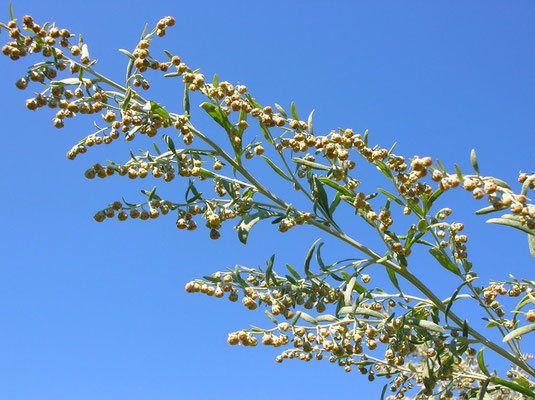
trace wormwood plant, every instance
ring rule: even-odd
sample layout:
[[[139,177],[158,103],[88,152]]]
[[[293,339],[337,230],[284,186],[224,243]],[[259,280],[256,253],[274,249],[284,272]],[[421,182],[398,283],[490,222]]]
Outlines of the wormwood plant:
[[[387,380],[381,397],[402,399],[411,398],[512,399],[535,398],[535,368],[527,362],[533,357],[525,352],[526,336],[535,329],[535,281],[513,277],[481,286],[467,252],[467,236],[463,234],[463,223],[451,220],[452,209],[434,209],[435,200],[454,188],[463,188],[476,199],[487,199],[490,204],[476,213],[506,212],[490,221],[527,232],[531,252],[535,257],[535,207],[530,201],[527,190],[535,188],[535,174],[520,173],[521,189],[517,192],[500,179],[481,175],[474,152],[470,155],[475,174],[463,174],[455,164],[455,171],[447,171],[437,159],[419,156],[409,160],[369,141],[367,132],[361,134],[345,127],[323,133],[314,132],[312,112],[306,121],[300,119],[293,102],[289,114],[278,104],[261,106],[244,86],[218,80],[217,75],[209,82],[202,73],[189,67],[178,55],[167,52],[160,61],[150,52],[151,43],[176,23],[172,17],[163,17],[149,33],[146,28],[133,51],[121,50],[128,62],[125,82],[118,83],[99,73],[81,36],[77,38],[69,30],[47,23],[40,25],[27,15],[19,21],[11,14],[11,20],[1,26],[2,34],[10,37],[1,52],[14,61],[29,55],[42,57],[15,84],[20,90],[35,82],[39,88],[26,102],[28,110],[54,109],[53,126],[61,129],[69,119],[84,114],[94,116],[96,131],[80,139],[66,154],[71,160],[96,146],[122,140],[131,141],[141,134],[155,139],[154,148],[130,155],[125,163],[95,164],[84,172],[87,179],[116,175],[130,179],[159,178],[168,183],[180,179],[187,182],[184,201],[161,199],[155,189],[145,191],[142,202],[115,201],[95,213],[95,221],[136,219],[146,220],[169,214],[175,218],[179,230],[195,230],[199,224],[207,227],[210,239],[218,239],[224,222],[234,224],[240,241],[245,243],[252,226],[265,219],[276,225],[281,233],[307,224],[353,247],[356,258],[326,264],[321,255],[322,243],[315,242],[306,255],[304,265],[300,272],[287,264],[288,273],[276,272],[273,256],[264,268],[237,266],[188,283],[185,291],[238,301],[252,311],[261,306],[273,324],[272,328],[253,327],[228,334],[229,345],[281,347],[281,352],[275,361],[326,359],[347,371],[358,370],[372,381],[379,376]],[[410,255],[415,246],[423,246],[450,275],[451,296],[442,300],[412,272]],[[183,110],[170,111],[144,93],[150,86],[146,76],[149,71],[161,72],[164,78],[184,82]],[[268,173],[272,170],[310,204],[307,208],[296,208],[292,199],[284,198],[262,183],[261,174],[253,175],[247,161],[254,157],[262,158]],[[334,215],[339,206],[349,208],[382,243],[381,248],[371,248],[349,236]],[[497,342],[473,328],[467,318],[452,312],[452,305],[459,301],[479,304],[488,330],[497,330],[502,340]],[[224,134],[207,135],[196,128],[191,119],[189,92],[197,92],[204,100],[200,106]],[[362,162],[376,167],[384,176],[384,188],[368,194],[359,189],[358,171]],[[389,292],[370,286],[369,271],[384,267],[396,291]],[[487,351],[504,359],[511,367],[500,376],[483,362]],[[507,312],[501,298],[516,298],[512,309]],[[396,228],[395,219],[409,220],[408,229]],[[263,142],[254,140],[254,134],[262,132]],[[400,290],[399,277],[410,287]],[[207,195],[211,186],[216,194]]]

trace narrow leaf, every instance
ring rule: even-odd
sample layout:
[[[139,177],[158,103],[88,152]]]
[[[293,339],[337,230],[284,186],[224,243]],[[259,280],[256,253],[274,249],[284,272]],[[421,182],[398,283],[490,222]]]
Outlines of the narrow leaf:
[[[320,241],[322,239],[317,239],[312,245],[309,249],[305,258],[304,265],[304,270],[307,276],[309,275],[310,265],[311,260],[315,250],[316,246]],[[319,247],[318,250],[319,252]]]
[[[478,165],[476,153],[475,149],[473,149],[471,150],[470,159],[471,163],[474,170],[479,177],[480,174],[479,167]]]
[[[508,387],[516,391],[524,394],[532,398],[535,398],[535,393],[528,388],[518,384],[519,383],[512,382],[496,377],[492,377],[491,380],[493,383]]]
[[[484,362],[483,352],[485,348],[486,347],[482,347],[479,351],[477,355],[477,359],[478,365],[480,369],[486,376],[490,376],[490,374]]]
[[[288,264],[286,264],[286,266],[289,271],[295,278],[299,280],[302,279],[298,272]]]
[[[299,119],[296,109],[295,104],[293,101],[291,104],[291,113],[294,119],[298,121],[299,121]]]
[[[528,234],[528,245],[529,247],[530,253],[535,260],[535,236],[530,234],[529,236]]]
[[[526,226],[521,223],[518,219],[519,217],[510,214],[506,214],[499,218],[495,218],[487,220],[486,222],[508,226],[518,229],[527,233],[531,235],[535,235],[535,230],[531,230]]]
[[[458,266],[451,261],[450,260],[448,256],[443,253],[440,249],[434,247],[434,248],[430,249],[429,251],[431,255],[433,255],[441,265],[450,271],[456,274],[456,275],[460,275],[460,272]]]
[[[308,118],[308,129],[311,135],[314,135],[313,128],[313,115],[315,110],[312,110]]]
[[[329,170],[332,168],[331,167],[321,164],[309,161],[301,158],[295,157],[291,159],[293,160],[292,161],[298,164],[307,166],[308,167],[313,169],[324,170]]]
[[[261,220],[277,215],[278,213],[266,210],[260,210],[255,213],[250,213],[245,216],[235,228],[237,231],[239,240],[246,245],[249,233],[253,226]]]
[[[287,119],[287,114],[283,108],[283,107],[276,103],[274,104],[277,109],[282,116],[286,119]]]
[[[267,157],[262,155],[261,157],[267,162],[270,166],[278,175],[291,182],[293,180],[287,176],[281,169],[268,158]]]
[[[514,338],[528,333],[534,330],[535,330],[535,323],[533,324],[525,325],[510,332],[503,338],[502,342],[507,342]]]

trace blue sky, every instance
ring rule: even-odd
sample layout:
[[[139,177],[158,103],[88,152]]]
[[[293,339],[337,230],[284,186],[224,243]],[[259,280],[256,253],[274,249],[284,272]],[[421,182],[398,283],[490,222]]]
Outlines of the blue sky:
[[[241,245],[230,228],[219,241],[209,241],[206,231],[185,232],[175,230],[173,217],[144,222],[139,221],[95,223],[91,215],[117,198],[139,199],[139,189],[151,187],[153,183],[113,179],[87,181],[82,172],[96,161],[128,159],[126,143],[97,148],[71,162],[64,157],[65,152],[91,129],[91,119],[78,118],[61,131],[52,128],[48,111],[30,112],[23,105],[31,91],[21,92],[13,86],[31,60],[13,62],[1,57],[0,106],[3,117],[4,210],[0,215],[0,398],[13,400],[38,399],[106,399],[243,398],[279,398],[310,399],[331,396],[379,397],[382,383],[370,384],[357,373],[348,374],[327,362],[275,364],[275,349],[231,347],[226,344],[226,333],[253,325],[270,325],[261,312],[251,312],[225,301],[184,293],[185,282],[238,263],[255,266],[276,252],[279,262],[299,266],[318,233],[307,227],[281,236],[270,224],[253,229],[248,246]],[[260,103],[288,105],[294,100],[302,116],[315,109],[315,131],[349,126],[357,131],[370,130],[370,140],[387,147],[397,140],[397,154],[438,157],[450,170],[455,162],[470,173],[469,152],[476,147],[482,173],[515,182],[519,170],[532,171],[535,97],[535,6],[532,1],[502,2],[425,2],[295,1],[247,2],[243,1],[169,2],[44,2],[14,1],[15,15],[32,14],[37,22],[52,21],[83,36],[100,71],[119,80],[123,79],[126,59],[116,48],[134,49],[145,22],[155,24],[162,16],[173,15],[178,22],[157,45],[181,56],[188,65],[201,68],[207,77],[217,73],[221,79],[246,84]],[[459,190],[442,202],[455,209],[455,220],[466,222],[472,260],[483,280],[506,278],[508,273],[533,279],[533,261],[529,256],[525,235],[502,227],[489,226],[471,214],[482,206]],[[182,86],[152,80],[151,97],[172,109],[181,107]],[[441,272],[424,259],[413,267],[445,297],[456,287],[445,287]],[[343,245],[327,242],[326,256],[333,261],[351,253]],[[182,197],[180,187],[162,186],[164,195]],[[219,132],[206,120],[198,124],[216,136]],[[8,2],[1,2],[2,22],[8,19]],[[366,232],[350,225],[357,238],[366,239]],[[281,182],[266,175],[266,181],[277,187]],[[370,181],[370,187],[379,187],[383,182]],[[378,177],[363,170],[363,178]],[[2,31],[0,38],[3,44],[8,36]]]

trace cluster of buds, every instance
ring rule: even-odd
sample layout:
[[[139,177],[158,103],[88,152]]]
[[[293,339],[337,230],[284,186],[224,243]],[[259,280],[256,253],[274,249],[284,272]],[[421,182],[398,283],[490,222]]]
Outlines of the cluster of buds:
[[[439,245],[443,248],[449,248],[456,260],[466,260],[468,256],[466,244],[468,240],[468,236],[463,234],[459,234],[464,228],[464,223],[456,223],[448,224],[444,223],[439,225],[438,225],[435,232],[438,238],[442,239]],[[437,214],[438,219],[442,219],[451,214],[451,209],[446,208],[441,210]],[[471,267],[471,263],[467,263],[467,267]]]
[[[309,221],[312,216],[310,213],[296,213],[295,215],[284,218],[280,221],[278,228],[279,232],[286,232],[290,229],[297,225],[303,225],[305,222]]]
[[[143,208],[143,205],[130,205],[124,206],[122,202],[118,201],[113,202],[105,209],[98,211],[94,216],[95,221],[99,222],[103,222],[106,218],[110,219],[116,216],[119,221],[125,221],[129,217],[133,219],[139,218],[141,220],[156,219],[161,215],[159,214],[165,215],[171,210],[176,208],[172,202],[160,200],[154,200],[146,203],[149,209],[148,211]]]
[[[499,323],[508,329],[514,329],[517,316],[516,314],[513,320],[504,319],[505,313],[503,306],[498,299],[501,296],[506,296],[510,298],[515,298],[523,295],[527,297],[532,296],[535,292],[535,287],[526,282],[512,281],[510,282],[494,282],[491,284],[478,290],[485,304],[491,308],[496,314],[501,319],[495,322]],[[521,299],[515,311],[517,314],[522,313],[524,314],[527,322],[535,322],[535,310],[530,309],[526,312],[521,311],[521,308],[528,304],[521,305],[522,299]]]

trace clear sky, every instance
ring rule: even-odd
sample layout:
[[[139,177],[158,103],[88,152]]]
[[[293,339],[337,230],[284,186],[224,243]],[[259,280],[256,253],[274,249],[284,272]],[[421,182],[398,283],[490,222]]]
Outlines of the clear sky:
[[[72,162],[64,158],[67,150],[92,129],[89,117],[70,122],[62,131],[52,128],[47,110],[32,113],[23,106],[31,91],[18,91],[14,85],[31,59],[13,62],[2,56],[0,86],[4,171],[1,179],[4,203],[0,219],[0,399],[12,400],[234,398],[279,399],[354,398],[378,398],[383,383],[370,384],[357,371],[349,374],[327,362],[273,362],[278,349],[230,347],[226,343],[227,333],[253,325],[270,326],[262,312],[250,312],[236,304],[183,292],[185,282],[237,263],[254,266],[276,252],[280,263],[300,267],[306,251],[318,234],[309,227],[279,235],[270,223],[252,231],[249,246],[243,246],[229,228],[219,241],[210,241],[204,228],[192,233],[175,230],[173,217],[144,222],[139,221],[94,223],[92,213],[124,195],[126,199],[140,199],[139,189],[152,187],[152,183],[113,178],[88,182],[82,172],[96,161],[127,161],[127,145],[121,142],[94,150]],[[519,170],[533,171],[535,116],[535,4],[531,1],[409,1],[364,2],[360,1],[159,1],[13,1],[16,15],[32,14],[37,22],[54,21],[76,33],[82,33],[100,70],[121,81],[127,60],[116,48],[134,49],[145,22],[155,24],[162,16],[173,15],[178,22],[158,44],[183,58],[188,65],[201,68],[207,77],[217,73],[223,80],[244,82],[262,104],[279,103],[287,108],[293,100],[303,116],[315,109],[315,129],[326,131],[338,127],[370,130],[370,140],[387,147],[397,140],[397,154],[438,157],[451,171],[454,161],[469,173],[469,151],[476,147],[482,172],[514,183]],[[533,261],[529,256],[525,234],[496,226],[489,226],[472,212],[483,206],[459,190],[443,202],[456,210],[455,219],[467,223],[472,261],[483,280],[507,278],[507,272],[533,279]],[[151,97],[172,109],[181,107],[182,86],[153,79]],[[434,264],[423,262],[413,267],[425,274],[425,280],[447,297],[455,287],[446,285]],[[333,261],[350,251],[342,245],[328,243],[325,255]],[[169,198],[182,196],[180,189],[169,185],[162,189]],[[0,2],[2,21],[8,21],[8,2]],[[1,43],[8,40],[4,30],[0,35]],[[211,130],[210,120],[201,125]],[[385,182],[370,182],[372,188]]]

